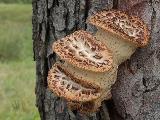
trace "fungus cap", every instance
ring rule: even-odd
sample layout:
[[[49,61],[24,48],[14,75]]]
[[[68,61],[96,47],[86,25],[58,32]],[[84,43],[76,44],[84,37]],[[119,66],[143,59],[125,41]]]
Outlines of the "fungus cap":
[[[94,25],[102,29],[110,32],[114,34],[118,35],[122,37],[126,40],[130,42],[135,44],[136,46],[141,47],[146,46],[148,44],[149,40],[149,32],[147,27],[145,23],[139,18],[135,16],[130,16],[121,11],[112,10],[110,11],[102,11],[98,13],[97,13],[93,16],[91,16],[88,20],[89,23]]]
[[[97,112],[101,109],[98,109],[101,107],[102,103],[102,101],[111,99],[111,95],[112,97],[111,92],[110,90],[107,90],[104,94],[97,99],[92,101],[84,102],[69,101],[67,101],[67,105],[69,109],[70,108],[72,110],[77,110],[81,113],[86,114],[95,113],[93,112]]]
[[[87,82],[72,75],[70,73],[63,69],[59,63],[56,63],[49,72],[48,75],[48,85],[49,89],[59,96],[59,97],[63,97],[68,100],[77,101],[81,102],[90,101],[96,99],[100,96],[100,87],[97,85],[90,82]]]
[[[112,66],[113,59],[110,51],[103,43],[97,40],[92,35],[85,31],[81,30],[79,30],[70,35],[55,42],[54,42],[53,46],[53,50],[59,55],[61,59],[63,59],[68,62],[80,68],[84,68],[83,69],[97,72],[101,72],[108,71]]]

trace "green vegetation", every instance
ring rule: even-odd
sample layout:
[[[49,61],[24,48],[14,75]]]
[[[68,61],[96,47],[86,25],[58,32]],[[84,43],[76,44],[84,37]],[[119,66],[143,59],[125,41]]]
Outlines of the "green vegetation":
[[[24,4],[28,3],[27,4],[32,2],[32,0],[0,0],[0,3],[26,3]]]
[[[32,35],[31,16],[32,12],[31,11],[31,5],[26,5],[18,4],[20,5],[12,4],[4,5],[6,4],[0,4],[0,27],[1,25],[0,34],[0,103],[1,101],[0,118],[2,120],[39,120],[39,115],[35,106],[35,96],[34,92],[35,82],[35,62],[33,61],[32,42]]]

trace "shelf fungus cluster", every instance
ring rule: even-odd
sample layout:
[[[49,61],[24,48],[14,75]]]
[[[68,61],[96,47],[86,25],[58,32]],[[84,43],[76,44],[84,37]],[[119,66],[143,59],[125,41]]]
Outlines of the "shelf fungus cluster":
[[[108,47],[113,53],[113,58],[116,64],[117,62],[118,66],[120,64],[126,60],[130,58],[130,57],[135,51],[137,47],[143,47],[147,45],[149,41],[149,34],[148,29],[145,23],[139,18],[135,16],[130,16],[120,11],[117,11],[113,10],[111,11],[103,11],[98,13],[93,16],[90,17],[88,21],[90,24],[95,25],[98,29],[98,30],[95,36],[96,36],[97,39],[105,43]]]
[[[117,69],[120,64],[129,58],[133,54],[137,47],[142,47],[147,45],[149,41],[149,33],[146,25],[138,18],[133,16],[129,16],[122,12],[113,10],[111,11],[103,11],[94,15],[89,18],[88,22],[96,26],[98,29],[97,33],[94,36],[84,30],[80,30],[73,33],[53,43],[53,50],[60,58],[64,62],[57,61],[50,70],[48,74],[48,88],[52,91],[57,95],[66,99],[68,107],[73,110],[77,110],[84,113],[90,113],[95,112],[100,108],[102,100],[107,100],[111,98],[111,86],[115,83],[117,76]]]

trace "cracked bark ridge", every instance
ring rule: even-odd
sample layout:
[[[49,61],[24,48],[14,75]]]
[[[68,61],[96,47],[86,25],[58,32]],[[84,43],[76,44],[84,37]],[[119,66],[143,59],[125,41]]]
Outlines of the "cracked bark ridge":
[[[113,6],[113,0],[87,0],[91,2],[87,2],[89,3],[88,8],[89,6],[88,13],[88,14],[86,18],[87,20],[87,17],[91,17],[89,16],[93,15],[99,11],[101,11],[105,9],[107,10],[112,8]],[[97,29],[96,28],[96,27],[90,24],[87,24],[87,29],[86,27],[87,31],[89,31],[93,33],[95,33]]]
[[[54,53],[53,53],[51,48],[52,44],[55,40],[59,39],[79,29],[87,29],[88,27],[88,31],[94,31],[94,28],[89,28],[89,26],[85,23],[88,16],[89,16],[95,11],[103,9],[103,7],[107,9],[112,7],[112,0],[93,0],[95,1],[89,0],[33,0],[32,4],[33,6],[33,15],[32,19],[33,29],[33,44],[34,58],[36,62],[36,87],[35,91],[36,95],[36,103],[42,120],[81,120],[79,119],[88,120],[101,120],[99,119],[109,120],[109,117],[104,117],[104,115],[99,113],[95,114],[93,114],[89,117],[75,112],[73,113],[72,111],[68,110],[66,106],[66,102],[58,97],[57,97],[47,89],[47,77],[48,71],[51,67],[54,62],[58,59]],[[105,106],[101,108],[101,109],[106,112],[105,114],[107,114],[106,108],[106,106]]]
[[[149,27],[151,34],[151,41],[148,47],[146,48],[141,49],[137,49],[135,53],[131,58],[131,59],[126,62],[119,67],[117,83],[113,86],[112,92],[112,95],[116,108],[119,113],[124,119],[131,120],[159,120],[160,118],[160,63],[160,53],[160,18],[160,2],[156,0],[150,1],[145,1],[135,4],[131,4],[126,0],[120,0],[118,8],[121,9],[125,10],[130,14],[139,16],[142,19],[149,25]],[[128,4],[124,3],[128,2]],[[125,9],[124,5],[126,5]]]

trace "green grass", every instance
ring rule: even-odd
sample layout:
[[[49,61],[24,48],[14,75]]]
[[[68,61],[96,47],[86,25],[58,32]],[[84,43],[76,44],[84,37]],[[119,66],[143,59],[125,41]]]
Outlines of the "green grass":
[[[0,59],[0,100],[1,104],[0,113],[0,120],[40,120],[39,115],[36,107],[35,106],[35,95],[34,91],[35,83],[35,62],[33,61],[32,42],[32,37],[31,14],[31,5],[15,4],[10,4],[6,5],[4,4],[0,4]]]
[[[0,4],[0,44],[0,59],[3,60],[4,58],[5,62],[7,60],[22,59],[30,57],[32,57],[32,42],[31,37],[32,33],[31,22],[31,5],[26,5],[20,4],[22,5],[15,5],[17,4],[10,5]]]
[[[0,0],[0,3],[22,3],[27,4],[32,3],[32,0]]]

